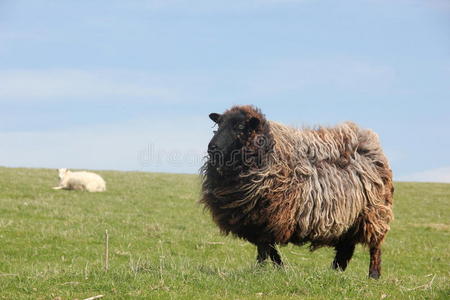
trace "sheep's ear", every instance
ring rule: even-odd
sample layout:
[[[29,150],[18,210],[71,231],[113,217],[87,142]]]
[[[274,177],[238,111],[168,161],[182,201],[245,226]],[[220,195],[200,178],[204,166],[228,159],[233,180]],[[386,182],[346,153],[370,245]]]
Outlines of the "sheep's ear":
[[[253,117],[249,120],[248,125],[251,130],[255,130],[258,126],[260,123],[260,119],[256,118],[257,117]]]
[[[216,113],[211,113],[210,115],[209,113],[209,118],[216,123],[218,123],[218,121],[221,116],[220,114]]]

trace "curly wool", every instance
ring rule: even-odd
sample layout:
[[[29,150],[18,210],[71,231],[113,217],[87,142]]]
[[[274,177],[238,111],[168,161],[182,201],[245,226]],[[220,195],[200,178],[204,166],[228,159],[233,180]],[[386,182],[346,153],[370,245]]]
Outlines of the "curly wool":
[[[358,242],[369,245],[380,244],[389,229],[389,222],[393,218],[392,207],[392,173],[379,143],[378,137],[373,131],[361,129],[353,123],[348,122],[332,128],[298,129],[267,120],[274,145],[263,168],[252,168],[240,173],[238,183],[231,186],[216,186],[212,184],[204,167],[203,197],[202,201],[212,212],[214,219],[224,233],[232,233],[255,243],[262,240],[282,244],[290,242],[297,244],[311,242],[311,248],[336,244],[342,236],[350,234]],[[260,231],[248,235],[249,229]]]

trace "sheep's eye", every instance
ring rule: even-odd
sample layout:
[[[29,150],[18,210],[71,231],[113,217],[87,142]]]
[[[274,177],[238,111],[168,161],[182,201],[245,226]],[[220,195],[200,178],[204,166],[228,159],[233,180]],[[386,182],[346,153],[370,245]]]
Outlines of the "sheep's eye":
[[[217,130],[215,130],[214,129],[213,134],[216,134],[217,132]]]
[[[246,127],[242,124],[239,124],[237,128],[240,130],[242,130]]]

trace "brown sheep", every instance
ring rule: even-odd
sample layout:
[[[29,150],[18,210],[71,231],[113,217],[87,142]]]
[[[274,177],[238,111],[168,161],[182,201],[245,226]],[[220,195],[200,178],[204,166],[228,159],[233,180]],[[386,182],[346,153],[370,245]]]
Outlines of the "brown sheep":
[[[225,234],[230,233],[257,245],[257,260],[260,264],[269,257],[275,264],[282,265],[282,260],[275,246],[290,243],[301,245],[309,242],[311,251],[324,245],[334,247],[337,253],[332,264],[333,269],[345,270],[357,243],[367,245],[370,250],[369,276],[376,279],[380,277],[381,245],[389,229],[389,223],[393,217],[392,209],[393,193],[392,172],[380,146],[377,135],[372,131],[359,128],[356,124],[348,122],[332,128],[298,129],[267,120],[260,110],[251,106],[234,106],[223,114],[211,113],[210,118],[219,126],[208,146],[208,158],[202,169],[202,197],[200,201],[210,211],[215,222]]]

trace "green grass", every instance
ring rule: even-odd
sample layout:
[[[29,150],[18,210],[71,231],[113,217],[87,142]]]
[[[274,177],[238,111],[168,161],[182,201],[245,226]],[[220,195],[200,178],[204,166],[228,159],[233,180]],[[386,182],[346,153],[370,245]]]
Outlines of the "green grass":
[[[55,170],[0,168],[0,299],[80,299],[101,294],[107,299],[137,298],[152,299],[184,298],[219,299],[339,299],[349,298],[366,299],[450,299],[450,184],[397,183],[395,197],[395,220],[383,248],[382,278],[377,281],[367,279],[369,258],[367,249],[359,246],[346,272],[335,272],[329,268],[334,252],[329,248],[323,248],[311,253],[304,247],[285,246],[280,249],[287,266],[283,269],[274,268],[271,264],[255,266],[255,248],[249,243],[230,237],[221,236],[209,216],[196,202],[199,195],[199,181],[198,176],[128,172],[98,172],[107,180],[108,191],[104,193],[91,193],[75,191],[55,191],[50,188],[58,183]],[[104,233],[107,228],[110,238],[110,268],[107,273],[103,270]]]

